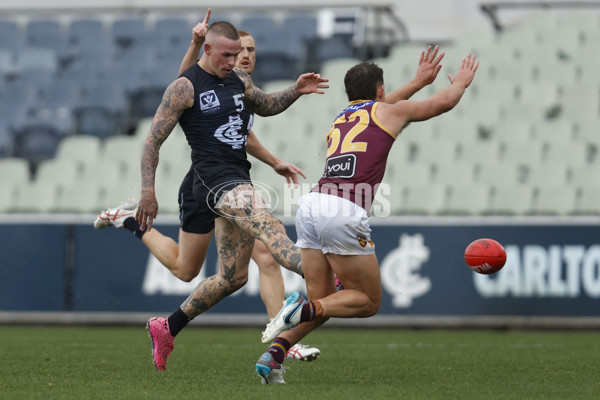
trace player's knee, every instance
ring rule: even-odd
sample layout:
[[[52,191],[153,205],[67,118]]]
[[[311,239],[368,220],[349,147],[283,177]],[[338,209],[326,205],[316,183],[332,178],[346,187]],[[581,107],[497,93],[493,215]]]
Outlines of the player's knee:
[[[376,296],[372,297],[367,295],[366,294],[365,299],[363,306],[363,312],[361,316],[364,317],[370,317],[376,314],[379,310],[381,302],[381,298]]]
[[[280,271],[280,266],[278,262],[268,253],[254,259],[259,269],[263,272],[272,273]]]
[[[171,270],[174,275],[181,280],[185,282],[189,282],[193,280],[193,279],[197,277],[200,271],[200,268],[179,267]]]
[[[225,282],[222,287],[229,294],[231,294],[242,288],[247,283],[248,279],[248,274],[243,274],[245,275],[240,275],[232,277],[228,277],[224,276],[221,277],[223,282]]]
[[[365,311],[366,313],[365,317],[370,317],[376,314],[377,314],[378,311],[380,307],[380,302],[376,302],[370,301],[367,306]]]
[[[181,280],[185,282],[190,282],[198,275],[185,271],[181,272],[175,273],[175,276],[179,278]]]

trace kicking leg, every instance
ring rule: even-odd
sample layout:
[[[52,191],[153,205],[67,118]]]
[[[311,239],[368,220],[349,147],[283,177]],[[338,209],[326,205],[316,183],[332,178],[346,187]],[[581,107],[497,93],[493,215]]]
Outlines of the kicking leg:
[[[180,228],[179,237],[179,245],[171,238],[162,234],[155,228],[149,231],[142,231],[135,217],[138,205],[135,200],[129,200],[120,205],[102,212],[95,220],[94,227],[98,230],[111,226],[121,229],[128,229],[145,244],[157,259],[177,277],[184,281],[190,281],[198,275],[203,264],[212,235],[212,231],[203,234],[183,232]]]
[[[179,234],[179,244],[171,238],[160,233],[154,226],[151,231],[145,232],[142,237],[142,241],[149,249],[155,257],[177,277],[182,280],[188,282],[195,278],[199,273],[204,262],[212,236],[212,231],[205,234],[188,233],[180,229]]]
[[[240,228],[263,242],[277,262],[285,268],[302,275],[300,251],[289,238],[286,233],[282,223],[268,212],[262,199],[250,184],[237,186],[227,193],[224,197],[223,205],[220,205],[219,210],[223,215],[231,216],[234,223]]]

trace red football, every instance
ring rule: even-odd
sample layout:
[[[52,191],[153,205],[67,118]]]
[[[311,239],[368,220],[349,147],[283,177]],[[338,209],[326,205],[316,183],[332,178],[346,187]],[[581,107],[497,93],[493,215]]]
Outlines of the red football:
[[[474,241],[467,246],[464,256],[467,265],[474,271],[481,274],[490,274],[495,273],[501,269],[505,264],[506,260],[506,253],[502,245],[493,239],[485,238],[481,238]]]

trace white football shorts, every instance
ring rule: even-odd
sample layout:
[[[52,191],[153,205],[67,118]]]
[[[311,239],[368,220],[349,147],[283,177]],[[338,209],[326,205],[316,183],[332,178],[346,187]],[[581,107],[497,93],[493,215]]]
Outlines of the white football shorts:
[[[366,255],[375,253],[375,246],[371,239],[371,231],[366,210],[352,202],[337,196],[315,192],[311,192],[302,196],[299,201],[295,222],[298,239],[296,245],[301,248],[321,249],[324,254],[329,253],[344,255]]]

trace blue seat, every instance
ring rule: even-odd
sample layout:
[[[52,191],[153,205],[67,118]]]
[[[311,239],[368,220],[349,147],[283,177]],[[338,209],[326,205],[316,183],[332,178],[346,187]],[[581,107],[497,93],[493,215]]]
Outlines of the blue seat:
[[[28,117],[28,112],[34,101],[26,103],[15,101],[10,99],[9,94],[0,98],[0,120],[6,123],[10,132],[16,129],[20,126],[24,124]]]
[[[140,17],[124,17],[113,21],[110,31],[112,40],[115,44],[122,49],[132,46],[142,40],[146,32],[145,24],[146,20]]]
[[[91,46],[95,47],[98,43],[103,41],[103,38],[108,38],[108,35],[101,20],[93,18],[74,19],[69,26],[67,36],[69,44],[76,47],[81,48]]]
[[[161,49],[171,46],[181,47],[183,45],[188,46],[192,36],[192,27],[186,19],[173,17],[165,17],[156,20],[154,27],[148,36],[152,43],[154,45]]]
[[[24,41],[22,32],[19,27],[16,21],[4,19],[0,19],[0,48],[4,49],[8,49],[12,51],[16,51],[24,46]]]
[[[93,64],[95,63],[85,64],[80,61],[76,61],[61,71],[61,73],[57,78],[58,81],[65,81],[69,80],[78,83],[83,91],[86,87],[98,85],[107,72],[107,67],[102,64]]]
[[[91,85],[85,88],[84,99],[80,106],[93,107],[97,106],[104,107],[117,111],[124,111],[127,105],[126,102],[126,93],[120,85],[116,84],[108,85],[101,82],[101,83],[95,86]]]
[[[25,46],[32,47],[49,48],[62,58],[68,56],[68,44],[66,36],[62,30],[60,23],[57,19],[40,19],[38,20],[30,20],[25,27]]]
[[[42,97],[39,107],[41,108],[60,109],[58,108],[72,109],[79,105],[83,102],[83,91],[80,83],[70,78],[66,77],[55,81],[43,90]]]
[[[295,60],[288,58],[284,53],[272,52],[267,53],[261,53],[252,76],[254,83],[259,87],[270,81],[277,80],[287,80],[296,78]]]
[[[59,139],[72,134],[75,132],[75,120],[72,108],[66,107],[61,107],[57,105],[49,104],[40,104],[31,114],[27,121],[20,129],[23,129],[24,126],[36,125],[43,126],[51,126],[54,130],[56,135]]]
[[[143,45],[138,43],[131,46],[121,52],[118,56],[116,60],[119,63],[124,64],[138,68],[142,69],[146,69],[151,66],[155,59],[155,54],[157,50],[154,46]],[[184,56],[182,54],[180,58]]]
[[[317,39],[317,18],[311,14],[293,14],[285,17],[283,24],[283,35],[282,35],[287,43],[282,50],[289,56],[293,56],[297,59],[301,58],[306,51],[305,47]]]
[[[354,48],[352,43],[352,39],[350,35],[335,35],[328,39],[318,40],[316,48],[316,54],[318,59],[321,63],[328,60],[338,58],[350,58],[354,57]]]
[[[74,108],[75,128],[78,135],[88,135],[103,138],[123,133],[123,120],[125,116],[129,114],[128,105],[126,94],[122,87],[115,85],[101,84],[98,86],[91,86],[86,89],[85,98],[81,105]]]
[[[41,92],[37,85],[25,79],[19,77],[6,83],[0,93],[0,97],[3,107],[19,107],[25,110],[36,103]],[[4,111],[0,106],[0,113]]]
[[[273,33],[277,28],[274,20],[270,17],[262,15],[251,15],[249,16],[243,17],[238,27],[239,30],[242,30],[247,32],[253,36],[255,40],[257,48],[257,53],[269,50],[269,45],[272,40]]]
[[[151,64],[142,65],[141,63],[135,62],[129,62],[121,60],[121,61],[112,63],[104,72],[102,79],[107,84],[111,85],[116,84],[120,85],[127,93],[133,92],[144,86],[146,84],[145,77],[147,70]],[[173,72],[175,76],[177,71]]]
[[[46,70],[56,73],[58,70],[59,62],[57,53],[53,49],[40,47],[27,47],[17,53],[15,73],[26,75],[30,70]]]
[[[15,68],[14,56],[13,51],[8,49],[0,48],[0,83],[4,79],[9,77],[13,73]]]
[[[74,129],[76,134],[92,136],[100,138],[104,138],[116,135],[123,134],[123,122],[121,114],[117,111],[109,107],[97,106],[83,106],[74,109]]]
[[[54,126],[55,125],[39,123],[34,121],[23,126],[15,133],[14,140],[13,157],[18,157],[23,158],[29,161],[34,169],[35,169],[40,162],[54,157],[58,146],[60,136]]]
[[[8,122],[4,120],[0,119],[0,158],[7,156],[11,150],[12,144],[12,136]]]

